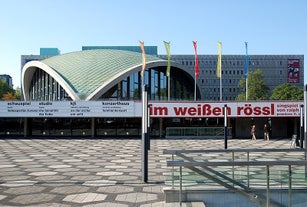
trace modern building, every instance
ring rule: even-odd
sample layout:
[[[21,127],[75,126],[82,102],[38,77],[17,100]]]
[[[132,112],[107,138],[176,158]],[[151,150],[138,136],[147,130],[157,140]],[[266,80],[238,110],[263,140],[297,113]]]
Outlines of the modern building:
[[[11,87],[13,87],[13,83],[12,78],[10,75],[5,74],[1,74],[0,77],[2,79]]]
[[[91,49],[55,56],[39,61],[35,60],[28,62],[23,66],[22,75],[22,88],[24,96],[24,100],[39,101],[48,101],[71,100],[75,101],[82,100],[141,100],[141,80],[140,73],[142,66],[142,57],[141,53],[126,50],[108,49]],[[167,61],[154,55],[146,55],[146,70],[144,74],[144,81],[149,87],[149,99],[154,100],[167,100],[167,79],[165,72],[167,65]],[[171,68],[177,72],[171,77],[171,92],[170,96],[172,100],[192,100],[194,91],[194,82],[193,78],[181,65],[174,62]]]
[[[21,57],[22,67],[26,76],[22,77],[23,82],[22,86],[26,95],[25,100],[94,100],[107,99],[134,100],[140,98],[140,94],[136,95],[136,91],[140,91],[140,76],[138,73],[141,69],[142,60],[140,46],[83,46],[81,51],[60,55],[58,49],[54,48],[42,48],[39,55],[24,55]],[[145,81],[150,82],[151,92],[149,98],[153,100],[166,100],[167,96],[167,90],[169,87],[172,100],[193,100],[194,88],[194,77],[195,55],[171,55],[171,87],[167,86],[168,82],[166,76],[167,56],[157,54],[157,46],[146,46],[145,51],[147,55],[148,63]],[[235,100],[236,96],[242,92],[238,85],[243,76],[244,65],[245,61],[245,55],[222,55],[222,76],[221,81],[216,75],[217,59],[217,55],[198,55],[199,60],[200,76],[196,79],[197,87],[197,100],[206,101],[220,101],[220,87],[222,84],[222,101],[229,101]],[[269,96],[275,87],[284,83],[289,83],[301,88],[303,88],[304,67],[304,55],[249,55],[249,71],[254,71],[259,69],[263,72],[265,84],[269,87]],[[39,66],[31,65],[36,62],[33,62],[24,67],[26,63],[34,60],[39,61],[39,64],[43,63],[45,67],[49,67],[49,71],[56,71],[63,80],[55,79],[46,69],[40,70]],[[122,72],[129,67],[134,67],[134,69],[111,81],[119,71],[117,71],[117,67],[121,67]],[[187,82],[181,79],[181,71],[188,75],[190,81]],[[92,94],[90,98],[89,93],[94,93],[94,90],[101,90],[96,95]],[[153,60],[160,63],[159,65],[151,66]],[[105,83],[109,80],[107,88],[100,83]],[[108,71],[109,76],[101,75]],[[96,59],[90,59],[94,54]],[[28,72],[36,70],[35,74]],[[93,87],[90,89],[81,87]],[[156,68],[151,71],[152,67]],[[121,62],[125,60],[124,64]],[[44,80],[44,82],[38,82]]]
[[[38,55],[21,55],[21,69],[27,62],[34,61],[40,61],[48,58],[54,56],[59,55],[61,54],[59,49],[57,48],[40,48],[40,54]]]
[[[220,99],[220,80],[216,75],[217,55],[199,55],[199,76],[196,80],[196,88],[194,75],[195,55],[171,55],[171,65],[170,80],[166,75],[166,70],[168,63],[167,56],[157,54],[157,46],[146,46],[146,69],[143,77],[139,76],[142,69],[142,54],[139,46],[84,46],[81,51],[72,52],[65,54],[61,54],[55,49],[41,51],[41,55],[21,55],[22,71],[22,93],[25,101],[109,101],[141,101],[142,80],[148,87],[148,97],[150,101],[163,103],[169,100],[178,103],[186,102],[195,103],[195,87],[197,102],[208,103],[218,103]],[[140,117],[128,118],[113,118],[100,116],[95,117],[73,118],[69,117],[43,118],[1,118],[2,131],[12,133],[19,126],[16,133],[22,134],[25,127],[33,129],[30,135],[69,136],[132,136],[139,136],[141,132],[141,121]],[[284,83],[290,83],[303,88],[304,66],[304,55],[249,55],[249,71],[259,69],[263,72],[264,80],[271,93],[275,87]],[[274,117],[260,117],[255,118],[249,117],[237,117],[229,119],[233,137],[248,137],[250,124],[261,126],[268,122],[272,128],[273,136],[291,136],[298,131],[300,119],[296,116],[284,118]],[[238,83],[243,78],[245,55],[222,55],[222,97],[224,102],[233,102],[236,96],[241,92]],[[151,118],[151,136],[164,136],[169,128],[180,127],[223,127],[223,118],[209,117],[196,118],[186,117],[173,117],[161,118]],[[192,114],[199,108],[193,108]],[[260,108],[256,106],[256,111]]]
[[[289,83],[303,89],[304,79],[304,55],[251,55],[248,57],[249,61],[249,71],[261,70],[263,74],[265,83],[269,88],[269,95],[271,95],[274,88],[284,83]],[[222,55],[222,101],[228,101],[235,100],[237,95],[243,91],[238,87],[239,81],[243,78],[243,74],[245,59],[245,55]],[[205,101],[216,101],[220,100],[220,79],[216,77],[217,59],[217,55],[199,55],[199,69],[200,67],[199,78],[196,80],[201,92],[201,99]],[[171,60],[181,65],[194,76],[194,71],[195,59],[194,55],[172,55]],[[163,55],[159,55],[160,58],[167,59],[167,56]]]

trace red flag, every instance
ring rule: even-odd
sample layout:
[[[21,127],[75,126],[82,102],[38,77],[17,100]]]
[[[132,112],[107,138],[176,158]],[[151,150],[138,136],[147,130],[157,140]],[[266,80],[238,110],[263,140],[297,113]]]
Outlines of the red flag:
[[[193,41],[193,44],[195,52],[195,78],[199,78],[199,62],[197,52],[197,42],[195,41]]]

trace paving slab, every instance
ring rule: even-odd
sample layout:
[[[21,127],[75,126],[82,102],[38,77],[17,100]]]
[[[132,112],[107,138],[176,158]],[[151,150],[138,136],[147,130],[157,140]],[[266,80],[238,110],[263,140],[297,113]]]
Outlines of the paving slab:
[[[148,175],[148,183],[142,183],[141,178],[141,139],[94,139],[62,138],[56,139],[44,138],[26,139],[22,138],[6,139],[0,137],[0,206],[34,206],[67,207],[78,206],[147,207],[162,207],[179,206],[178,203],[165,203],[163,188],[167,187],[166,176],[169,171],[166,166],[166,160],[169,156],[162,153],[164,149],[224,149],[224,139],[151,139],[151,148],[149,152]],[[255,141],[231,139],[228,143],[228,149],[247,148],[290,148],[290,139],[264,141],[259,139]],[[200,203],[184,203],[184,206],[200,206]]]

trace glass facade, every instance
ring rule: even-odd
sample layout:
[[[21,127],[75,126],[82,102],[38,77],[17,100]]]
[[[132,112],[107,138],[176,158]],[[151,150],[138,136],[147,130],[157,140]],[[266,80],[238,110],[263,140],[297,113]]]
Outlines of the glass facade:
[[[47,73],[43,70],[37,68],[31,81],[30,94],[29,101],[67,101],[72,100],[59,83]],[[98,100],[141,100],[141,91],[142,81],[139,73],[134,73],[113,86],[110,90],[103,94]],[[149,100],[167,100],[168,96],[168,83],[165,71],[165,67],[160,67],[156,68],[151,68],[146,70],[144,74],[144,80],[148,87],[149,91],[148,96]],[[170,84],[170,100],[193,100],[194,94],[194,84],[193,79],[187,76],[183,71],[178,69],[171,77]],[[176,71],[176,68],[172,69]]]
[[[142,85],[141,78],[139,73],[134,73],[124,79],[119,83],[114,86],[107,92],[101,96],[98,100],[114,99],[121,100],[140,100],[141,98]],[[165,67],[159,67],[157,68],[151,68],[146,70],[144,74],[144,81],[148,86],[148,96],[149,100],[168,100],[168,84],[167,77],[165,73]],[[179,70],[171,76],[170,85],[170,100],[193,100],[194,94],[193,79],[188,77],[183,71]],[[176,68],[172,69],[176,71]]]
[[[58,101],[71,100],[68,95],[60,84],[56,81],[47,73],[44,70],[38,69],[35,72],[31,81],[29,95],[29,100],[32,101]]]

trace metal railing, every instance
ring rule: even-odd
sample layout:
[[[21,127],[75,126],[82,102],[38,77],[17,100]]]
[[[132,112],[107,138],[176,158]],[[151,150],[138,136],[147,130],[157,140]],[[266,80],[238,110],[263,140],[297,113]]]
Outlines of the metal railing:
[[[167,127],[166,130],[166,137],[224,137],[224,127]],[[230,127],[228,127],[228,135],[230,138],[232,128]]]
[[[260,205],[268,207],[271,202],[277,206],[283,206],[270,199],[270,190],[275,186],[277,186],[278,181],[273,180],[275,171],[285,170],[287,174],[282,176],[280,182],[287,183],[288,197],[288,202],[286,206],[292,207],[292,192],[293,188],[302,188],[306,189],[307,185],[306,178],[307,173],[306,166],[307,166],[306,155],[307,150],[303,149],[232,149],[228,150],[164,150],[163,154],[170,154],[173,158],[169,161],[167,161],[167,166],[172,167],[172,188],[174,188],[175,172],[175,167],[179,167],[179,201],[181,206],[182,202],[183,168],[187,168],[191,171],[228,189],[243,195],[251,201]],[[257,188],[265,186],[266,192],[265,196],[256,193],[256,185],[251,185],[251,174],[255,169],[249,169],[252,168],[257,168],[263,174],[265,179],[261,180],[261,184]],[[239,180],[235,176],[237,170],[245,171],[246,178],[242,179],[242,174]],[[222,169],[226,167],[227,169],[231,168],[231,176],[227,176]],[[299,180],[295,175],[298,167],[305,167],[299,171],[301,174]],[[211,155],[216,153],[218,159],[216,162]],[[175,155],[180,158],[175,160]],[[293,178],[297,183],[293,184]],[[194,156],[186,156],[188,155],[196,155]]]

